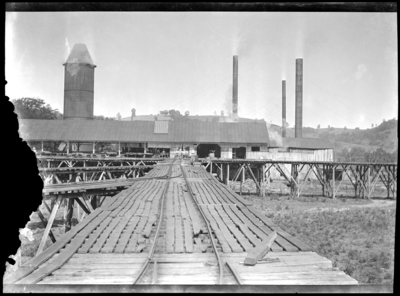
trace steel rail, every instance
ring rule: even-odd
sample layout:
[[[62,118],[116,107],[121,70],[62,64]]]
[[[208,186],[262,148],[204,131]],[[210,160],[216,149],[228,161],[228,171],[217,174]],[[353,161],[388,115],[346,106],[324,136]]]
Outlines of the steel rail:
[[[190,195],[195,203],[201,214],[206,224],[208,231],[212,244],[215,254],[216,255],[219,267],[219,284],[222,284],[223,274],[223,268],[222,261],[220,257],[212,234],[211,227],[203,211],[198,202],[195,198],[193,194],[192,190],[187,179],[186,174],[182,166],[183,165],[180,165],[184,179]]]
[[[168,180],[163,192],[162,197],[160,214],[154,240],[147,258],[146,257],[146,261],[142,266],[138,273],[138,275],[135,280],[134,279],[133,285],[137,284],[138,282],[145,273],[151,261],[155,251],[155,249],[157,242],[159,236],[160,228],[162,224],[164,209],[165,197],[169,187],[170,182],[169,181],[171,177],[172,172],[172,168],[174,164],[175,161],[169,164],[170,166],[168,172]]]

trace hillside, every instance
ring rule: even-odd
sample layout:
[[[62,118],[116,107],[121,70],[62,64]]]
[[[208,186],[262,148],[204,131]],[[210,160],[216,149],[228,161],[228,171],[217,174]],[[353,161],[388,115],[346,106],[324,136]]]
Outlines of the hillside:
[[[303,127],[303,137],[310,138],[315,138],[328,139],[335,142],[335,146],[336,150],[340,150],[344,148],[363,148],[367,151],[374,151],[380,148],[389,153],[394,153],[398,148],[398,142],[397,129],[398,121],[394,119],[382,122],[379,126],[363,130],[361,129],[338,128],[334,127],[317,129],[309,127]],[[287,128],[287,137],[294,137],[294,128]],[[271,125],[271,129],[276,130],[280,132],[281,128],[276,125]]]

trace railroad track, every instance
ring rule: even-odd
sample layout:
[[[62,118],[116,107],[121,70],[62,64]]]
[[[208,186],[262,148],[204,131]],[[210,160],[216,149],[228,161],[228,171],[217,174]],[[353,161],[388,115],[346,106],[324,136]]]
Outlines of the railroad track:
[[[157,268],[160,264],[155,256],[157,248],[157,243],[162,232],[165,238],[166,234],[166,228],[165,226],[167,217],[164,215],[166,204],[166,197],[170,184],[171,178],[183,178],[191,200],[196,206],[197,211],[201,214],[202,219],[201,223],[205,225],[206,229],[205,233],[201,233],[203,236],[203,240],[210,242],[211,248],[208,246],[208,252],[212,252],[216,256],[218,267],[218,284],[223,284],[224,264],[218,249],[221,249],[211,228],[210,224],[205,215],[198,202],[194,197],[193,192],[187,179],[186,174],[182,166],[183,160],[179,159],[169,164],[168,177],[167,185],[165,186],[160,207],[160,215],[155,232],[152,238],[153,243],[149,249],[146,260],[140,269],[136,278],[133,284],[145,283],[157,284],[158,272]],[[234,278],[237,284],[241,285],[242,281],[232,266],[226,263],[229,271]],[[174,264],[182,264],[186,262],[181,260],[175,262],[170,260],[168,261],[163,260],[161,264],[165,263]],[[158,249],[158,254],[162,254],[166,249],[162,247]],[[173,177],[172,172],[175,165],[176,169],[177,168]],[[193,268],[197,268],[196,264]],[[180,172],[176,172],[176,171],[180,170]],[[162,231],[162,226],[164,226]]]

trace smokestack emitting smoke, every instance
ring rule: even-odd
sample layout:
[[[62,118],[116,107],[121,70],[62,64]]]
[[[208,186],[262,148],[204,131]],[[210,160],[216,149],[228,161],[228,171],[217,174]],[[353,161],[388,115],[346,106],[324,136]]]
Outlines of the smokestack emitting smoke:
[[[233,57],[233,80],[232,99],[232,106],[233,116],[234,118],[238,118],[238,57],[239,56],[235,55]]]
[[[279,147],[283,147],[282,137],[281,136],[278,131],[274,130],[271,125],[270,123],[266,123],[267,127],[268,133],[271,143],[273,143],[277,146]]]
[[[295,137],[297,138],[301,138],[302,136],[302,120],[303,116],[302,112],[303,106],[303,59],[296,59],[296,74],[295,95]]]
[[[286,82],[284,79],[282,82],[282,137],[286,137]]]

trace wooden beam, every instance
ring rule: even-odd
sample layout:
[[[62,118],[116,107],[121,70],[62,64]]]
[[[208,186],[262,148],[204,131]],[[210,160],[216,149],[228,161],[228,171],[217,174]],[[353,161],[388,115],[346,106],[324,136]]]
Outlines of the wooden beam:
[[[238,282],[240,284],[238,285],[243,285],[243,281],[239,274],[235,269],[232,264],[227,261],[226,260],[226,264],[234,275],[234,276]]]
[[[226,180],[226,184],[229,188],[230,182],[229,178],[230,172],[230,166],[228,162],[227,167],[227,172],[226,177],[227,175],[226,179],[227,181]]]
[[[157,282],[158,275],[157,272],[157,259],[154,259],[153,262],[153,269],[152,280],[152,284],[156,284]]]
[[[56,215],[59,207],[63,198],[61,197],[63,196],[58,196],[54,206],[52,209],[52,211],[47,224],[37,251],[36,256],[42,252],[46,243],[47,239]]]
[[[370,197],[374,189],[376,184],[379,179],[379,177],[381,173],[382,167],[381,167],[378,172],[376,176],[375,174],[375,178],[373,180],[372,184],[369,188],[368,195],[369,200],[370,198]]]
[[[49,213],[50,215],[51,213],[51,209],[48,205],[45,200],[43,200],[43,204],[44,204]]]
[[[275,230],[273,233],[269,235],[265,242],[264,240],[259,246],[257,246],[249,252],[248,251],[247,256],[244,261],[244,265],[252,265],[252,266],[256,265],[258,261],[264,257],[269,251],[271,247],[277,236],[277,234]]]
[[[47,220],[42,213],[38,207],[37,213],[43,224],[46,229],[48,223]],[[50,238],[54,244],[56,241],[55,236],[53,234],[51,230],[50,230],[49,234]]]
[[[70,198],[66,199],[67,202],[64,213],[64,233],[68,232],[71,229],[72,225],[72,221],[74,205],[74,200],[73,198]]]
[[[332,198],[335,199],[335,166],[332,166],[332,188],[333,186],[332,194]]]
[[[247,166],[249,170],[250,174],[252,177],[255,183],[257,188],[258,188],[259,191],[261,191],[260,184],[259,186],[258,181],[255,177],[253,173],[249,164],[247,164]]]
[[[79,197],[75,199],[77,200],[76,201],[83,210],[85,213],[89,215],[91,213],[87,207],[85,205],[80,199]]]

